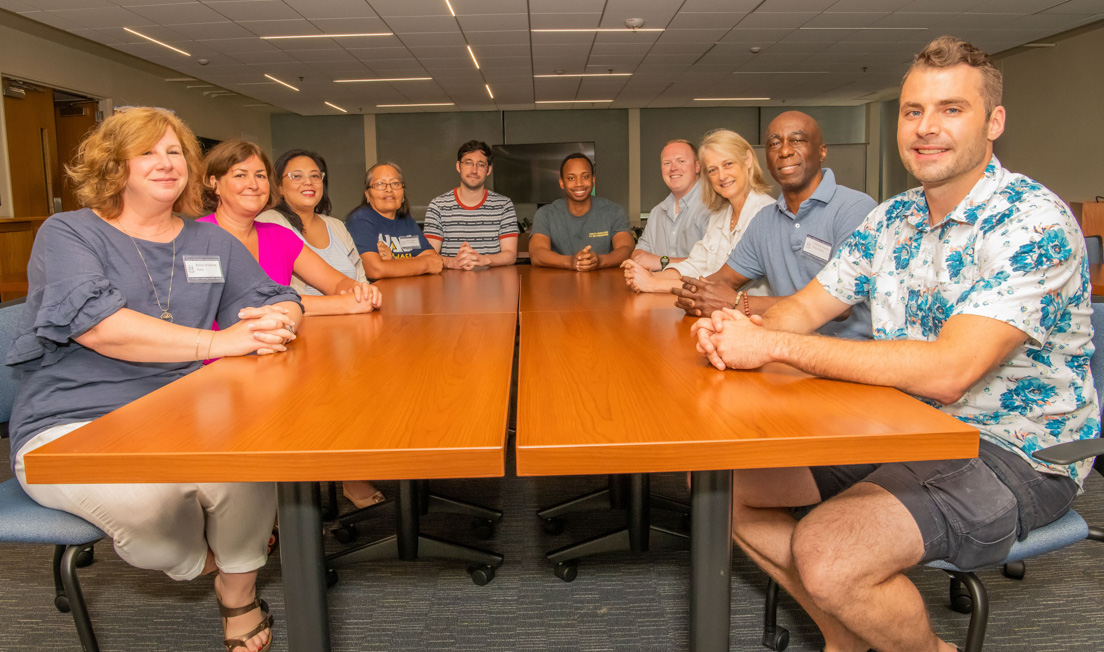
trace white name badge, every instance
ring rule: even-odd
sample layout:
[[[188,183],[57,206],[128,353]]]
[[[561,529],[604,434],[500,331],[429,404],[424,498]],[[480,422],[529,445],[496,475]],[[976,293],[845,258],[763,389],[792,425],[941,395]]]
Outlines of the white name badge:
[[[419,238],[416,236],[399,236],[399,245],[403,252],[418,248],[419,244]]]
[[[811,236],[807,236],[803,248],[803,253],[821,262],[826,264],[830,258],[832,249],[830,243]]]
[[[186,276],[189,283],[223,283],[225,280],[219,256],[208,256],[184,255],[183,259]]]

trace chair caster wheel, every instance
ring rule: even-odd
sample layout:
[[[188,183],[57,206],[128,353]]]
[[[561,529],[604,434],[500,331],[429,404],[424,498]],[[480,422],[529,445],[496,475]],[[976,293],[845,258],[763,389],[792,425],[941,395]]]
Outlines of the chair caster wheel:
[[[54,605],[57,610],[62,613],[70,613],[70,607],[68,599],[65,594],[60,594],[55,597],[54,601]]]
[[[494,521],[487,519],[475,519],[472,523],[472,530],[475,536],[481,540],[488,540],[492,538],[495,532]]]
[[[1005,564],[1003,568],[1003,575],[1010,579],[1021,580],[1025,577],[1026,569],[1026,564],[1022,561],[1018,561]]]
[[[776,627],[772,633],[764,632],[762,643],[767,648],[776,652],[781,652],[787,649],[789,642],[789,634],[788,630],[782,627]]]
[[[94,545],[89,545],[77,554],[76,565],[79,568],[84,568],[90,566],[95,561],[94,554]]]
[[[326,584],[327,588],[331,588],[337,584],[339,580],[338,574],[336,570],[329,567],[326,571]]]
[[[358,532],[355,526],[351,524],[336,528],[332,531],[335,538],[342,544],[349,544],[355,541]]]
[[[542,527],[545,533],[554,536],[561,534],[564,529],[564,520],[560,516],[542,520]]]
[[[554,574],[559,578],[565,582],[571,582],[576,579],[578,572],[576,563],[572,562],[560,562],[554,566]]]
[[[493,580],[495,576],[495,569],[489,565],[481,564],[469,566],[468,571],[474,584],[478,586],[484,586]]]

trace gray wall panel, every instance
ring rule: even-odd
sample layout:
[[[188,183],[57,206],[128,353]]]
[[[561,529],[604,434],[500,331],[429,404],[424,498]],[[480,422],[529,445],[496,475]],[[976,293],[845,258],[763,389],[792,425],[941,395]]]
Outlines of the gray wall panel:
[[[285,151],[295,148],[314,150],[321,154],[327,163],[329,183],[329,193],[333,206],[333,215],[341,219],[358,204],[363,185],[364,163],[364,144],[363,119],[360,115],[338,116],[313,116],[307,117],[289,114],[272,115],[272,126],[273,160]]]
[[[474,139],[482,140],[492,145],[500,142],[502,134],[500,112],[459,112],[450,113],[382,114],[376,116],[377,160],[381,162],[390,160],[401,166],[407,181],[407,197],[413,215],[419,222],[423,220],[428,203],[435,197],[459,184],[459,176],[455,169],[457,148],[466,141]]]

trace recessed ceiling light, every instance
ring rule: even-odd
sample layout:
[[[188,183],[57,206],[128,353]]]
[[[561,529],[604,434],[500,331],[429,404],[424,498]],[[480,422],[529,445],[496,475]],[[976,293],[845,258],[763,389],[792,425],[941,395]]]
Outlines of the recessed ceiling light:
[[[769,101],[770,97],[718,97],[716,98],[693,98],[693,101]]]
[[[145,35],[125,26],[123,29],[128,32],[135,35],[161,46],[189,57],[192,56],[187,52]]]
[[[432,80],[432,77],[410,77],[406,78],[376,78],[354,79],[339,79],[333,81],[336,83],[360,83],[383,82],[417,81],[428,81]]]
[[[477,70],[481,68],[478,62],[470,45],[468,45],[467,50]]]
[[[610,103],[614,101],[613,99],[585,99],[583,100],[552,100],[536,101],[535,104],[551,104],[574,103]]]
[[[376,105],[377,108],[389,108],[412,107],[424,107],[447,106],[455,106],[451,101],[446,103],[423,103],[401,104],[388,104]]]
[[[493,101],[494,97],[494,96],[492,91],[488,84],[485,83],[485,88],[488,94]]]
[[[357,33],[335,34],[288,35],[276,36],[261,36],[261,40],[307,39],[330,38],[374,37],[377,36],[392,36],[393,32],[380,32],[378,33]]]
[[[264,74],[265,77],[273,81],[293,90],[299,93],[299,89],[268,74]]]
[[[534,75],[534,78],[545,78],[568,77],[623,77],[632,76],[633,73],[559,73],[557,74],[540,74]]]
[[[620,28],[566,28],[558,29],[531,29],[531,33],[584,33],[607,32],[620,32],[624,33],[647,32],[663,32],[666,28],[642,28],[638,29]]]
[[[456,16],[455,12],[449,0],[444,0],[447,7],[450,12],[450,14],[454,17]]]
[[[343,113],[348,113],[346,112],[348,111],[343,108],[331,103],[327,101],[324,101],[324,104]]]

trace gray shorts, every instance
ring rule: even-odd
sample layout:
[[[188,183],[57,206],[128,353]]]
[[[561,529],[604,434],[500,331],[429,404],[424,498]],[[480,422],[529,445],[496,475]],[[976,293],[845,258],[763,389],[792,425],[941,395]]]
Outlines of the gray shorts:
[[[923,563],[943,559],[965,570],[1000,564],[1015,541],[1026,537],[1029,531],[1059,519],[1069,508],[1078,491],[1076,482],[1065,476],[1040,473],[1017,454],[982,439],[978,458],[969,459],[862,465],[810,467],[823,502],[859,482],[871,482],[887,490],[905,506],[919,527],[924,543]]]

